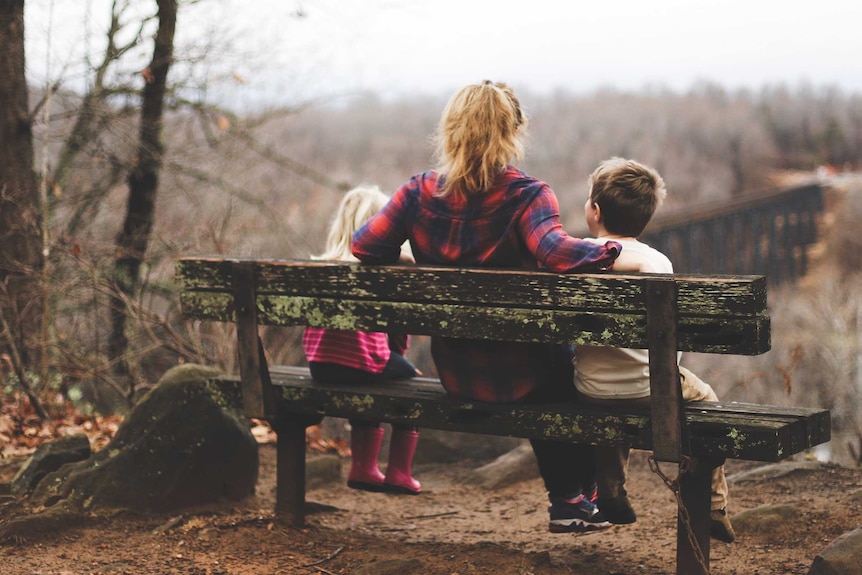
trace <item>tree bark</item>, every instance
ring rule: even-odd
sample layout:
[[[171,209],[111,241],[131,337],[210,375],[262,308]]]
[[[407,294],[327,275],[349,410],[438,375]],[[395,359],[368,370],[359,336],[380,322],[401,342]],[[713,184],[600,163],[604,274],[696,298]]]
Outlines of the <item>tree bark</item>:
[[[166,82],[173,56],[173,46],[177,12],[177,0],[157,0],[159,24],[150,65],[142,74],[146,82],[143,91],[142,106],[137,161],[128,177],[129,194],[123,226],[116,239],[116,256],[113,272],[115,291],[111,299],[111,332],[108,352],[115,369],[116,374],[129,382],[129,400],[134,396],[135,386],[126,357],[126,353],[129,343],[126,333],[126,325],[131,311],[129,305],[134,299],[141,284],[139,274],[147,249],[155,219],[155,203],[162,160],[163,147],[161,139]]]
[[[28,87],[25,75],[24,28],[24,0],[6,0],[0,3],[0,82],[0,185],[0,281],[6,288],[0,292],[0,311],[9,327],[0,338],[0,353],[9,353],[12,348],[17,348],[24,366],[33,367],[38,360],[39,339],[42,311],[40,282],[44,260],[41,248],[41,214],[38,185],[34,171],[34,154],[31,123],[28,106]]]

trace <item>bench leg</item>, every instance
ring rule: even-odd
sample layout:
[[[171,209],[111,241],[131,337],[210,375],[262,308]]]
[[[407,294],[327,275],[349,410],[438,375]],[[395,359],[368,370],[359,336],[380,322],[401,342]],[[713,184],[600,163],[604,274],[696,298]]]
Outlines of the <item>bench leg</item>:
[[[686,524],[682,510],[679,510],[677,536],[677,575],[709,575],[710,539],[710,522],[712,462],[698,459],[691,461],[687,471],[679,476],[679,484],[681,499],[688,516],[688,522],[691,532]],[[698,554],[689,535],[694,537],[700,550],[702,557]]]
[[[274,429],[277,434],[277,469],[276,502],[275,513],[278,520],[283,521],[293,526],[302,527],[305,521],[305,502],[306,442],[305,423],[296,422],[291,424],[280,425]]]

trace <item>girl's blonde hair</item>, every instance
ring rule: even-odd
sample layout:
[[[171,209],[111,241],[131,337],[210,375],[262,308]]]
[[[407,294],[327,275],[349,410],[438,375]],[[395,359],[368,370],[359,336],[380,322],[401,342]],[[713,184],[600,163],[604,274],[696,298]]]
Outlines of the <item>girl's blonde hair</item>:
[[[351,253],[351,242],[353,233],[380,210],[388,202],[389,197],[381,191],[377,185],[360,185],[347,192],[342,199],[329,229],[324,253],[317,256],[312,256],[312,259],[349,261],[358,261]]]
[[[435,138],[437,147],[438,171],[446,176],[445,186],[439,192],[440,197],[452,194],[470,194],[489,190],[496,178],[511,161],[522,159],[524,154],[523,142],[527,121],[519,102],[512,89],[503,83],[496,83],[486,80],[481,83],[468,85],[458,91],[449,101],[442,115]]]

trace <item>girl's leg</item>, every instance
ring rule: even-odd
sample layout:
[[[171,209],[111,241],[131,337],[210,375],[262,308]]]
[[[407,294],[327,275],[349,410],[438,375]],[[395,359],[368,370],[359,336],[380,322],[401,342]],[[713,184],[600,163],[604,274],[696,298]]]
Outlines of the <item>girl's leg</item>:
[[[385,430],[378,424],[351,420],[351,465],[347,483],[349,487],[367,491],[383,491],[385,477],[381,472],[378,465],[379,454]]]
[[[384,431],[377,422],[369,422],[357,420],[351,420],[351,465],[347,482],[349,487],[369,491],[382,491],[384,480],[384,476],[381,472],[378,465],[379,454],[383,439]],[[310,371],[313,379],[320,382],[353,384],[370,382],[379,376],[364,371],[333,363],[315,362],[309,362]]]
[[[390,358],[380,376],[385,380],[398,379],[406,379],[414,377],[418,375],[416,367],[405,357],[393,351],[390,355]]]
[[[398,426],[394,426],[390,442],[389,458],[384,482],[386,491],[394,493],[417,495],[421,492],[421,484],[412,475],[412,462],[418,441],[419,433],[416,428]]]

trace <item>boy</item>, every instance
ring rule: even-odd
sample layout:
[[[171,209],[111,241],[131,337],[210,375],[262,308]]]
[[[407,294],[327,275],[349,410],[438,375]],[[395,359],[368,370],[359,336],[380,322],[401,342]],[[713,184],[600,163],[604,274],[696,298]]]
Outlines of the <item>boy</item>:
[[[590,193],[585,205],[585,215],[590,232],[599,244],[612,240],[623,245],[613,271],[660,273],[673,273],[672,263],[664,254],[637,240],[666,194],[663,178],[653,169],[634,161],[615,157],[601,163],[589,177]],[[599,405],[649,405],[649,356],[647,350],[583,346],[575,346],[575,385],[581,398],[587,403]],[[637,519],[624,488],[629,451],[628,447],[598,447],[597,451],[598,475],[598,507],[609,522],[619,524],[632,523]],[[726,512],[727,490],[723,466],[713,471],[711,507],[711,537],[729,543],[734,540],[735,535]],[[683,401],[718,401],[717,396],[711,387],[685,368],[680,368]]]

